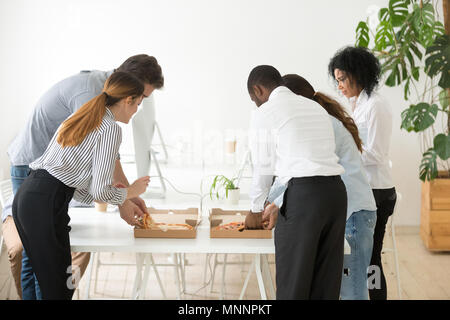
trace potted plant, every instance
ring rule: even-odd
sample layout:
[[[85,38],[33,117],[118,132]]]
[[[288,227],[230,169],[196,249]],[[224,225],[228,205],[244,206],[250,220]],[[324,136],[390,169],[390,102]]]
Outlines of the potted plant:
[[[422,182],[421,236],[429,250],[450,250],[450,110],[449,106],[450,78],[450,55],[449,20],[450,0],[443,0],[445,26],[437,19],[436,10],[432,1],[414,0],[390,0],[387,7],[379,9],[377,22],[373,23],[373,17],[358,23],[356,30],[356,46],[368,47],[380,60],[386,86],[403,86],[404,99],[410,106],[401,113],[401,129],[417,132],[421,136],[423,157],[419,169],[419,177]]]
[[[210,197],[212,200],[214,194],[218,200],[220,198],[219,193],[223,189],[225,192],[225,196],[227,203],[234,205],[238,204],[240,195],[240,189],[236,186],[235,181],[238,179],[236,178],[229,179],[223,175],[216,175],[214,179],[210,189]]]

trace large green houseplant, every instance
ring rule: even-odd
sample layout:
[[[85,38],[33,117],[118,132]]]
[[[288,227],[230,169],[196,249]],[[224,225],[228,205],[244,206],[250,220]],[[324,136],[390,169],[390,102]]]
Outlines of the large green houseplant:
[[[422,181],[421,221],[420,234],[425,245],[429,250],[450,251],[450,118],[449,95],[450,89],[450,41],[449,36],[450,0],[443,0],[445,28],[437,15],[436,2],[411,0],[390,0],[387,7],[379,10],[377,18],[359,22],[356,29],[356,46],[369,47],[382,63],[382,72],[387,86],[403,86],[404,99],[410,106],[401,113],[401,128],[409,132],[414,131],[421,135],[421,151],[423,155],[419,170],[419,176]]]
[[[450,56],[449,35],[445,34],[444,26],[438,19],[436,9],[431,1],[403,0],[390,0],[387,7],[379,10],[375,26],[371,25],[369,19],[359,22],[356,29],[356,46],[368,47],[379,59],[382,65],[382,73],[385,77],[385,84],[390,87],[403,86],[404,98],[410,106],[401,113],[402,121],[401,128],[409,132],[413,131],[422,134],[422,149],[423,157],[421,162],[419,176],[422,181],[429,181],[438,177],[438,173],[444,176],[450,177],[450,116],[449,111],[450,65]]]

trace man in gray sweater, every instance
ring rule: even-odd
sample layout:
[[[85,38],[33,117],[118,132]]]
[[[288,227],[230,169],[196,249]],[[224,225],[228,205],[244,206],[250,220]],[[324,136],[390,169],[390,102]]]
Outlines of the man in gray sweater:
[[[102,92],[105,81],[114,71],[123,71],[131,73],[141,80],[144,85],[144,97],[150,96],[154,89],[159,89],[163,87],[164,81],[161,68],[155,58],[144,54],[140,54],[129,58],[121,64],[118,69],[107,71],[82,71],[55,84],[39,99],[26,125],[15,138],[8,148],[8,154],[11,164],[11,177],[14,195],[30,171],[29,164],[41,156],[44,152],[57,129],[63,121],[84,104]],[[40,294],[39,286],[34,276],[27,256],[23,248],[12,217],[10,206],[6,205],[2,214],[2,230],[17,291],[20,297],[24,299],[40,299]],[[135,215],[141,216],[146,210],[145,202],[140,197],[125,201],[119,208],[121,217],[132,226],[135,222]],[[72,264],[80,269],[82,275],[86,268],[90,258],[90,253],[72,253]],[[129,184],[118,158],[115,165],[114,178],[114,183],[119,183],[128,187]]]

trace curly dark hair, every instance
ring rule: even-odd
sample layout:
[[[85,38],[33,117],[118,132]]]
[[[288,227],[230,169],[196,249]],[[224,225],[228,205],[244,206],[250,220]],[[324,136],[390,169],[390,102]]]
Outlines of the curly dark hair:
[[[338,51],[329,62],[328,69],[329,74],[334,80],[334,73],[335,69],[339,69],[348,74],[352,81],[356,82],[357,85],[366,91],[369,97],[373,91],[377,86],[380,80],[381,70],[380,64],[378,60],[368,49],[360,47],[353,47],[349,46]]]

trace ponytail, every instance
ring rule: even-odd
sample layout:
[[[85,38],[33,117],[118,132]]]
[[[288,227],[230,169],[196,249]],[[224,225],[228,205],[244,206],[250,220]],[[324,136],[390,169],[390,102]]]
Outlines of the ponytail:
[[[320,104],[330,115],[341,121],[345,128],[349,131],[352,136],[359,151],[362,152],[362,141],[359,136],[357,127],[352,117],[350,117],[341,105],[335,100],[320,92],[315,92],[313,96],[313,100]]]
[[[67,146],[77,146],[83,141],[88,134],[100,126],[106,111],[106,104],[107,96],[105,93],[101,93],[86,103],[71,116],[63,122],[60,129],[57,137],[57,141],[63,148]]]
[[[362,141],[358,134],[358,129],[354,121],[347,113],[343,107],[335,100],[320,92],[316,92],[310,83],[306,79],[296,74],[288,74],[283,77],[283,84],[287,87],[294,93],[305,97],[318,103],[332,116],[342,122],[344,126],[351,134],[359,151],[362,152]]]
[[[89,133],[99,128],[106,112],[106,107],[111,106],[119,102],[120,100],[130,96],[135,99],[143,95],[144,86],[138,78],[128,72],[116,71],[107,79],[104,85],[103,92],[86,103],[71,116],[63,122],[58,133],[57,141],[63,148],[67,146],[76,146],[80,144]]]

